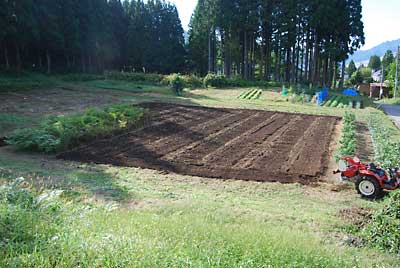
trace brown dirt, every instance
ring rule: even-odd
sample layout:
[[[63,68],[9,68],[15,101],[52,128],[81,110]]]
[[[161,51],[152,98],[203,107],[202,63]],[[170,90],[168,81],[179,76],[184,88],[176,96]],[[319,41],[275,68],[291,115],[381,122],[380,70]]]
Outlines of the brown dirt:
[[[328,166],[330,154],[329,146],[334,128],[339,119],[335,117],[329,117],[282,113],[253,110],[240,110],[177,105],[176,104],[148,103],[142,105],[150,109],[152,121],[147,127],[139,130],[132,130],[122,134],[95,142],[58,155],[63,159],[114,165],[147,168],[197,176],[228,179],[239,179],[243,180],[291,182],[310,183],[323,174]]]
[[[55,115],[82,111],[89,107],[100,107],[117,102],[119,99],[111,94],[100,92],[96,94],[92,91],[87,90],[86,87],[72,86],[41,90],[35,90],[20,92],[8,92],[0,93],[0,112],[14,114],[29,116]]]
[[[338,214],[338,216],[346,222],[349,223],[353,224],[358,227],[360,227],[364,226],[370,222],[372,213],[370,209],[366,209],[357,207],[353,207],[351,208],[341,209]]]
[[[373,160],[374,153],[373,148],[373,146],[370,133],[369,132],[368,127],[364,124],[360,122],[357,122],[356,126],[357,140],[357,145],[356,152],[355,154],[359,157],[362,162],[369,162]]]

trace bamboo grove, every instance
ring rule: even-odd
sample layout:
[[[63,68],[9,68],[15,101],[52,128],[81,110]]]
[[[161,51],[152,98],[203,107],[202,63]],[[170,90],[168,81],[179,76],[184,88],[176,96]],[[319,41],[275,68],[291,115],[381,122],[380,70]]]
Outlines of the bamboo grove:
[[[47,72],[97,72],[107,69],[127,69],[131,71],[168,73],[182,71],[185,63],[185,55],[183,31],[176,7],[172,4],[158,0],[141,1],[131,0],[1,0],[0,5],[0,66],[11,71],[30,69]]]
[[[227,76],[240,75],[247,79],[255,78],[288,82],[309,82],[319,85],[336,86],[338,81],[343,86],[344,65],[346,58],[363,44],[365,39],[363,29],[361,0],[199,0],[191,20],[189,34],[189,50],[192,61],[192,67],[197,73],[202,74],[209,72],[220,72]],[[340,81],[336,80],[341,76]]]

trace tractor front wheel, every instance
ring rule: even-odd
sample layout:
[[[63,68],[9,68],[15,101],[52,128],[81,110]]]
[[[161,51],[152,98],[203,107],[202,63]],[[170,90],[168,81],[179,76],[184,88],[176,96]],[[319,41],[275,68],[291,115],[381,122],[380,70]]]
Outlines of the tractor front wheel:
[[[378,182],[375,178],[367,176],[363,177],[359,177],[356,181],[355,186],[357,191],[362,197],[370,199],[376,199],[382,196],[382,190]]]

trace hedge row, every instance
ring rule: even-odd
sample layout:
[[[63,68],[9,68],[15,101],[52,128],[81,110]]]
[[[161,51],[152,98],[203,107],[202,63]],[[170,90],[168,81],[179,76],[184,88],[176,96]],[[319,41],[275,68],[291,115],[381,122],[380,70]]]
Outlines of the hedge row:
[[[130,81],[138,82],[155,83],[161,84],[167,86],[171,86],[172,82],[176,79],[177,75],[178,75],[183,84],[183,87],[192,89],[197,88],[206,87],[204,88],[213,87],[219,88],[230,87],[280,87],[282,83],[278,82],[271,82],[260,80],[248,81],[243,79],[239,77],[229,78],[223,75],[209,74],[203,78],[193,75],[184,75],[178,74],[164,75],[156,74],[134,73],[120,72],[113,71],[109,72],[105,72],[104,78],[108,79]]]

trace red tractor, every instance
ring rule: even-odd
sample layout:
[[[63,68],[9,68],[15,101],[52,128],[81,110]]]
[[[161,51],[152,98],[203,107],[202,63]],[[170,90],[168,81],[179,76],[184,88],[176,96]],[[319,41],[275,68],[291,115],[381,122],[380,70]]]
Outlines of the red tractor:
[[[381,197],[384,190],[394,190],[400,188],[400,168],[390,168],[387,172],[379,167],[377,167],[374,163],[366,164],[361,163],[359,159],[356,157],[345,156],[347,157],[342,157],[339,161],[338,169],[333,173],[336,174],[341,173],[341,179],[345,181],[354,181],[356,189],[359,194],[365,198],[374,199]]]

